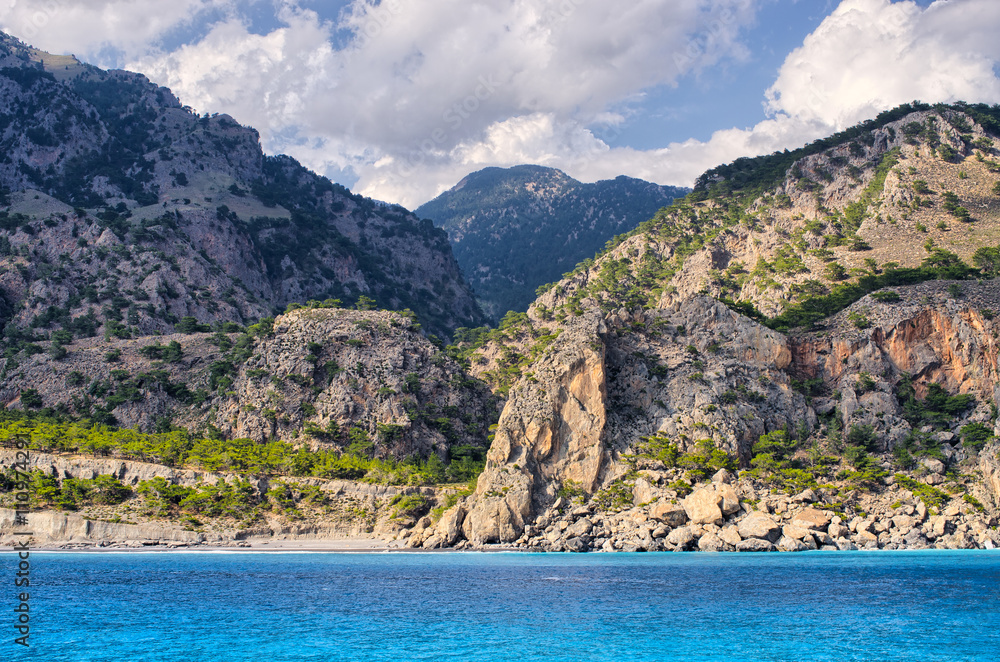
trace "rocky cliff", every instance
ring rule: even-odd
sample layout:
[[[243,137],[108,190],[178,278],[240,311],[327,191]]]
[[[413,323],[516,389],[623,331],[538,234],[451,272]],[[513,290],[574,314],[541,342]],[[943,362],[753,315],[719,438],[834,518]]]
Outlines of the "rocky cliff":
[[[711,549],[721,530],[699,528],[670,541],[667,534],[684,524],[740,524],[763,498],[812,490],[809,502],[827,514],[823,531],[838,517],[829,546],[994,545],[998,511],[990,439],[997,431],[996,313],[1000,300],[994,256],[999,238],[994,141],[998,128],[995,108],[958,106],[904,108],[797,153],[761,159],[758,169],[739,163],[705,174],[697,194],[670,208],[541,294],[520,324],[488,337],[473,358],[473,371],[510,391],[478,490],[453,512],[470,544],[501,542],[530,546],[568,544],[566,528],[587,517],[585,548],[630,545],[636,527],[623,525],[621,517],[661,522],[647,549],[684,548],[708,536]],[[738,510],[700,522],[695,504],[670,522],[653,516],[651,503],[679,503],[694,484],[700,505],[714,500],[701,487],[711,469],[726,465],[723,455],[741,470]],[[917,504],[945,520],[906,521]],[[976,540],[944,539],[959,527]],[[859,530],[856,518],[878,516]],[[737,548],[744,535],[719,548]],[[727,305],[705,295],[733,298]],[[791,516],[790,500],[778,514]]]
[[[362,429],[376,445],[379,456],[401,458],[415,455],[426,458],[435,453],[447,459],[450,447],[462,446],[486,449],[488,428],[496,421],[496,402],[484,385],[466,376],[462,369],[422,335],[412,318],[398,313],[305,307],[280,316],[269,327],[257,327],[253,333],[188,333],[133,339],[88,339],[71,342],[60,359],[43,350],[18,364],[9,358],[0,396],[8,407],[30,410],[45,407],[77,416],[105,418],[127,428],[149,431],[174,425],[205,432],[210,426],[228,438],[276,439],[317,444],[346,444],[349,429]],[[21,401],[21,394],[29,389],[40,398],[30,406]]]

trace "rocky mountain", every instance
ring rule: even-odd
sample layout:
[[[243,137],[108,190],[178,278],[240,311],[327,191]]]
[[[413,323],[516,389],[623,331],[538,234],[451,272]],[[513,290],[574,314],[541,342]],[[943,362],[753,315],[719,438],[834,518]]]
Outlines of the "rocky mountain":
[[[555,281],[581,261],[590,257],[615,236],[631,230],[677,198],[687,195],[688,189],[661,186],[622,176],[612,180],[584,184],[555,169],[530,165],[507,168],[489,168],[470,174],[449,191],[414,211],[420,217],[430,219],[448,232],[456,257],[484,309],[496,321],[508,311],[524,311],[534,298],[536,287]]]
[[[738,162],[707,173],[693,196],[671,207],[544,292],[522,317],[477,342],[472,370],[509,394],[476,494],[454,508],[446,526],[474,544],[500,541],[530,547],[632,549],[712,548],[773,547],[806,501],[824,513],[821,527],[806,527],[812,546],[996,545],[1000,494],[995,489],[997,433],[996,312],[1000,306],[996,256],[999,252],[996,140],[1000,132],[1000,108],[960,105],[948,107],[907,106],[794,153]],[[715,470],[741,468],[735,507],[704,519],[701,505],[728,502],[714,486],[697,489],[676,516],[665,513]],[[771,521],[764,536],[745,534],[741,521],[758,515]],[[919,504],[943,520],[911,519]],[[806,540],[794,530],[784,538]]]
[[[351,197],[285,160],[261,159],[261,178],[243,177],[239,148],[212,150],[214,131],[249,132],[150,99],[167,94],[146,85],[110,131],[97,101],[87,101],[73,85],[136,79],[16,50],[0,78],[13,99],[3,136],[15,167],[2,170],[9,185],[3,283],[9,304],[2,386],[0,506],[13,507],[21,481],[11,456],[20,443],[31,447],[32,524],[51,542],[136,544],[135,537],[214,544],[282,536],[382,535],[413,548],[505,546],[556,551],[992,548],[1000,544],[999,348],[1000,272],[1000,107],[908,105],[800,150],[720,166],[700,178],[697,188],[543,290],[525,313],[507,315],[497,330],[462,329],[450,347],[423,335],[413,313],[353,310],[315,301],[245,327],[238,322],[326,284],[315,226],[342,233],[336,250],[380,246],[389,265],[406,258],[391,253],[408,216]],[[86,136],[116,159],[98,176],[84,137],[66,155],[26,134],[40,95],[84,110],[38,116],[51,135]],[[449,323],[462,281],[436,275],[419,323]],[[235,285],[229,300],[195,283],[225,283],[239,273],[234,244],[260,259],[252,298]],[[154,124],[174,141],[142,152],[125,138],[159,107],[168,119]],[[410,292],[367,275],[368,261],[355,261],[371,292]],[[86,186],[63,187],[75,158],[86,158]],[[171,129],[174,118],[199,128],[183,139]],[[14,512],[0,511],[0,538],[9,534]],[[254,220],[286,209],[288,225]],[[91,193],[114,203],[88,207]],[[452,269],[443,246],[437,269]],[[295,213],[326,224],[295,224]],[[300,235],[312,241],[298,253],[293,245]]]
[[[335,447],[346,446],[353,430],[372,440],[375,456],[401,459],[414,456],[426,459],[435,452],[447,460],[450,447],[474,447],[485,453],[489,425],[496,423],[497,409],[489,390],[427,340],[413,319],[398,313],[303,307],[253,327],[247,332],[191,332],[133,339],[82,339],[68,344],[63,355],[54,357],[51,342],[18,364],[8,358],[0,395],[2,400],[25,410],[42,409],[142,431],[170,430],[176,427],[262,443],[271,440],[296,441]],[[23,393],[32,393],[32,401],[25,403]]]
[[[171,331],[181,318],[191,316],[202,322],[251,323],[285,309],[288,303],[330,299],[415,311],[427,330],[446,337],[457,326],[476,326],[485,320],[462,277],[444,233],[404,209],[363,198],[305,169],[289,157],[263,155],[257,132],[224,115],[200,116],[142,76],[124,71],[104,71],[69,58],[40,52],[6,36],[0,36],[0,311],[8,352],[25,342],[63,332],[86,338],[102,331],[122,338]]]

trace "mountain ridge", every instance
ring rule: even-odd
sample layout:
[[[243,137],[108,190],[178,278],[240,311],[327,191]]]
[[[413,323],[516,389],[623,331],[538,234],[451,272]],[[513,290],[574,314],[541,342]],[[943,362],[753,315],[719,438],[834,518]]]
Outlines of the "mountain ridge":
[[[389,309],[413,308],[430,331],[447,337],[456,326],[476,326],[484,320],[454,260],[445,234],[402,208],[377,204],[310,172],[288,156],[264,156],[257,132],[224,115],[195,115],[168,91],[131,72],[109,72],[40,53],[6,36],[0,42],[0,83],[4,99],[0,112],[4,158],[0,168],[6,262],[20,264],[0,281],[10,313],[3,322],[13,330],[59,328],[75,333],[91,333],[110,324],[114,332],[136,334],[170,331],[179,318],[192,316],[203,322],[250,323],[306,299],[341,299],[349,305],[363,297]],[[36,259],[19,263],[23,250],[36,251]]]
[[[450,190],[415,210],[416,215],[429,218],[448,232],[455,254],[479,300],[494,320],[498,320],[508,311],[523,311],[533,298],[536,287],[555,279],[617,235],[630,230],[689,189],[665,187],[624,176],[589,184],[581,183],[557,169],[534,165],[522,165],[509,168],[487,168],[469,174]]]

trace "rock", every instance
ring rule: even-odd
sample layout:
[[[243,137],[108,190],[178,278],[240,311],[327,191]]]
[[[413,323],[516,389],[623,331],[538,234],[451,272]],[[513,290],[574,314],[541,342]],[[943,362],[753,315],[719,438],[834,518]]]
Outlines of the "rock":
[[[656,495],[650,482],[644,478],[641,477],[636,479],[633,489],[633,502],[638,505],[646,504],[655,500]]]
[[[806,508],[792,516],[791,522],[792,525],[815,530],[826,530],[830,522],[830,516],[824,512],[813,508]]]
[[[738,526],[738,533],[746,542],[746,539],[760,539],[772,542],[777,541],[781,534],[781,527],[769,516],[762,513],[755,512],[750,515],[741,521]]]
[[[946,470],[945,464],[938,459],[929,457],[924,457],[919,460],[920,464],[924,466],[927,470],[933,474],[944,474]]]
[[[777,544],[778,551],[789,552],[794,552],[805,551],[811,548],[801,541],[787,536],[782,536]]]
[[[728,516],[739,512],[741,507],[738,495],[733,486],[727,482],[720,482],[715,484],[716,493],[722,498],[721,508],[722,514]]]
[[[943,515],[930,518],[929,522],[931,533],[934,538],[940,538],[946,535],[949,528],[949,522],[947,517]]]
[[[465,508],[461,505],[457,505],[445,511],[437,525],[436,530],[437,534],[441,536],[446,546],[453,546],[462,538],[462,526],[465,516]]]
[[[421,546],[425,549],[437,549],[442,547],[445,543],[445,538],[438,534],[433,534],[425,540]]]
[[[677,504],[670,503],[663,498],[650,508],[650,517],[661,521],[668,526],[675,528],[684,525],[688,520],[687,515],[683,507]]]
[[[912,517],[905,515],[898,515],[892,518],[893,526],[898,529],[904,534],[910,531],[914,525],[914,520]]]
[[[736,552],[770,552],[775,550],[774,544],[766,540],[757,538],[749,538],[742,541],[736,545]]]
[[[708,534],[703,536],[699,539],[698,546],[699,550],[709,552],[720,552],[725,550],[725,544],[719,537],[714,534]]]
[[[813,503],[817,500],[817,496],[815,492],[811,489],[807,489],[792,498],[792,501],[796,503]]]
[[[844,527],[839,524],[835,524],[831,523],[828,528],[828,533],[831,537],[835,539],[843,537],[849,533],[848,529]]]
[[[580,537],[574,537],[567,540],[564,544],[564,549],[569,552],[580,553],[588,551],[589,547],[586,541]]]
[[[693,527],[686,526],[672,530],[667,538],[667,542],[676,547],[683,549],[687,549],[691,547],[697,539]]]
[[[728,470],[724,469],[720,469],[719,471],[714,474],[712,478],[712,482],[716,484],[731,484],[732,476]]]
[[[653,530],[651,534],[653,538],[660,539],[666,537],[670,531],[668,527],[660,525]]]
[[[873,544],[877,546],[878,538],[876,535],[866,530],[861,530],[854,535],[854,540],[859,546],[866,547]]]
[[[565,536],[568,538],[575,538],[585,536],[591,533],[593,529],[593,524],[589,518],[584,517],[580,519],[565,530]]]
[[[501,542],[512,542],[518,539],[523,531],[523,527],[518,518],[509,506],[508,499],[495,498],[482,499],[466,517],[463,523],[463,533],[473,544],[478,545]]]
[[[713,487],[705,487],[696,490],[682,502],[684,510],[689,520],[694,524],[712,524],[721,525],[724,520],[721,508],[722,498]]]
[[[814,540],[810,530],[793,524],[782,526],[782,532],[783,536],[796,540],[802,541],[809,540]]]
[[[739,533],[737,525],[731,525],[722,530],[721,537],[725,543],[734,547],[742,541],[742,538]]]

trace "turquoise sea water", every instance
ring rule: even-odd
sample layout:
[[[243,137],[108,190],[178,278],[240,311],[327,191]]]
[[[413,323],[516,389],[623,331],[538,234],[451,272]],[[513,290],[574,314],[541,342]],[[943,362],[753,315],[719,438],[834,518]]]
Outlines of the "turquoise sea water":
[[[163,553],[31,554],[31,648],[27,653],[13,644],[13,617],[3,624],[0,659],[61,661],[396,660],[532,661],[591,660],[997,660],[1000,656],[1000,552],[850,552],[787,554],[343,554]],[[0,563],[14,577],[16,553]]]

